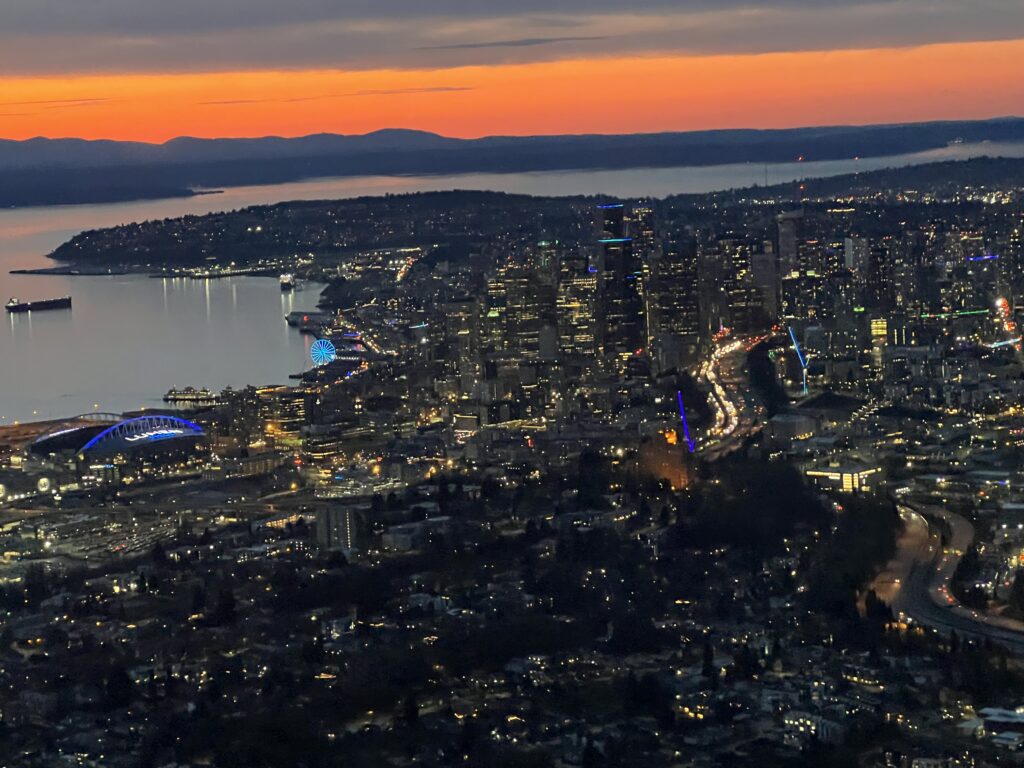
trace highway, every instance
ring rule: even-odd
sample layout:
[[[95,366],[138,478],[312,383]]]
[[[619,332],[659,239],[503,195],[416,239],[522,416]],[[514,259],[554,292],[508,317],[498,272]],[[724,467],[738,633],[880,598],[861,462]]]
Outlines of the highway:
[[[707,436],[698,439],[698,451],[709,461],[720,459],[741,447],[745,441],[762,428],[762,409],[751,392],[744,372],[747,353],[760,339],[738,339],[718,344],[710,357],[700,368],[699,378],[709,386],[715,421]]]
[[[951,592],[950,585],[957,566],[974,539],[974,530],[969,521],[944,509],[933,507],[922,507],[922,511],[935,518],[945,520],[951,529],[950,542],[943,549],[938,528],[919,511],[906,505],[900,505],[900,514],[906,528],[897,543],[897,554],[874,581],[873,586],[880,598],[889,604],[897,617],[917,623],[942,634],[955,630],[959,635],[976,639],[989,639],[1015,653],[1024,654],[1024,623],[1007,618],[989,615],[960,605]]]
[[[969,521],[942,508],[915,502],[913,506],[902,503],[899,508],[904,525],[894,558],[876,578],[872,586],[881,599],[892,607],[895,615],[948,636],[953,629],[962,637],[989,639],[1015,653],[1024,654],[1024,622],[983,613],[960,605],[951,592],[950,585],[959,562],[974,541],[974,529]],[[752,338],[720,343],[699,370],[700,379],[709,386],[716,420],[708,435],[697,440],[698,452],[709,461],[717,460],[736,450],[763,426],[763,408],[755,401],[745,377],[746,353],[760,339]],[[951,540],[943,548],[938,524],[929,522],[928,517],[948,524]],[[866,410],[876,409],[879,404],[871,403]]]
[[[913,505],[901,504],[899,509],[904,525],[894,558],[877,576],[872,585],[879,597],[891,607],[895,615],[945,635],[954,630],[962,637],[991,640],[1013,652],[1024,655],[1024,622],[987,614],[960,605],[951,592],[951,583],[959,562],[974,540],[974,528],[968,520],[945,509],[915,501]],[[727,456],[763,427],[763,409],[756,401],[745,378],[746,355],[761,338],[721,341],[700,368],[699,377],[710,389],[715,422],[708,434],[697,440],[698,451],[706,460],[713,461]],[[943,548],[938,524],[928,520],[946,522],[950,532],[950,542]],[[871,402],[858,415],[861,419],[881,406],[881,402]]]

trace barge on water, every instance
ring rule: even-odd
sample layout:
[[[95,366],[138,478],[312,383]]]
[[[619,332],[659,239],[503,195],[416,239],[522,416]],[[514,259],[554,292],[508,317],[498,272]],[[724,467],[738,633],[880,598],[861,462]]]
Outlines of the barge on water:
[[[70,309],[72,306],[72,300],[70,296],[60,298],[23,302],[15,298],[11,298],[5,306],[7,313],[24,313],[36,311]]]

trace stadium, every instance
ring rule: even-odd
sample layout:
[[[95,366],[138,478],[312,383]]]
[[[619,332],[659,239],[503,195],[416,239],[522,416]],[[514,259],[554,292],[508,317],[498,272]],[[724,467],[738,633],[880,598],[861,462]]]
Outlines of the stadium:
[[[119,457],[125,460],[154,458],[160,455],[179,455],[192,453],[205,436],[202,428],[195,423],[170,415],[153,415],[124,419],[112,414],[89,414],[73,418],[66,424],[40,436],[28,446],[29,453],[39,458],[66,455],[76,455],[79,461],[110,460]]]
[[[22,453],[9,469],[0,470],[0,504],[105,486],[175,478],[200,473],[205,462],[205,432],[199,425],[171,415],[155,414],[125,419],[117,414],[91,413],[48,424],[49,430],[32,435],[22,431],[17,442],[12,441],[8,446]]]

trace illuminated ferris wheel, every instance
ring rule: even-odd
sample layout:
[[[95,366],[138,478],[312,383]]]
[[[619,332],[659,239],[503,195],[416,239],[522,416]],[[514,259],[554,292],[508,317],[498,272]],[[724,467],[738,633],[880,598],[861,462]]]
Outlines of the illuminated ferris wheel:
[[[320,339],[313,343],[310,352],[311,359],[314,365],[318,366],[322,366],[334,361],[338,355],[334,345],[331,341],[324,339]]]

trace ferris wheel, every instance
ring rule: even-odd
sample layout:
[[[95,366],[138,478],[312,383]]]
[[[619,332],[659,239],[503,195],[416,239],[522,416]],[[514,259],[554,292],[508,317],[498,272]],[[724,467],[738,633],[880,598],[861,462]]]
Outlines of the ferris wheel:
[[[337,356],[337,351],[334,345],[331,341],[324,339],[319,339],[312,344],[310,351],[310,357],[314,365],[318,366],[322,366],[334,361]]]

